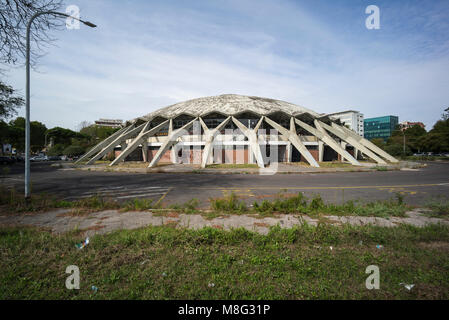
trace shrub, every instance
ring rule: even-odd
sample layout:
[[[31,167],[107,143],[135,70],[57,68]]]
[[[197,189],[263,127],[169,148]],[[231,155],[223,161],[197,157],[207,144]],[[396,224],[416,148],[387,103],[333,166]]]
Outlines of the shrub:
[[[247,210],[247,208],[244,202],[239,201],[237,197],[233,191],[230,195],[224,198],[214,199],[210,199],[212,209],[217,210],[215,211],[232,212],[242,212]]]
[[[75,146],[73,145],[68,147],[63,150],[63,154],[69,156],[76,156],[81,155],[86,151],[80,146]]]

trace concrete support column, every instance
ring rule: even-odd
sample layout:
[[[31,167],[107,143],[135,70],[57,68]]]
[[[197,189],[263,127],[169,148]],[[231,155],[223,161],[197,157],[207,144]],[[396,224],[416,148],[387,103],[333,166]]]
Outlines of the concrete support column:
[[[175,149],[176,149],[175,146],[177,145],[175,145],[171,147],[170,152],[170,159],[173,164],[176,164],[177,162],[177,157]]]
[[[96,161],[102,158],[110,152],[114,150],[115,146],[120,145],[126,141],[128,139],[137,133],[141,131],[145,124],[143,124],[138,127],[134,129],[134,125],[131,126],[126,129],[125,132],[114,139],[99,152],[86,163],[88,164],[92,164]]]
[[[292,146],[291,142],[288,142],[286,148],[287,159],[287,163],[290,163],[292,160]]]
[[[347,143],[343,141],[341,141],[341,145],[342,149],[346,150],[346,147]],[[345,159],[342,155],[341,160],[343,162],[348,160],[346,159]]]
[[[150,127],[150,122],[146,123],[143,128],[138,135],[138,136],[128,143],[126,148],[120,154],[110,165],[111,166],[112,166],[119,162],[123,160],[141,144],[143,145],[144,142],[148,143],[147,142],[148,138],[160,130],[168,121],[168,120],[164,122],[149,130],[146,130]]]
[[[369,149],[359,142],[359,140],[364,139],[359,136],[355,134],[352,137],[351,132],[344,132],[344,127],[340,127],[332,123],[332,127],[320,121],[316,120],[319,125],[323,127],[328,131],[340,138],[342,140],[346,141],[352,145],[353,147],[357,147],[361,152],[375,161],[380,164],[385,164],[387,163]]]
[[[254,155],[253,155],[251,146],[249,143],[248,148],[248,163],[251,164],[255,163],[254,159]]]
[[[388,161],[397,163],[399,161],[371,142],[369,140],[365,139],[357,134],[351,130],[343,126],[339,126],[332,122],[332,126],[344,132],[348,136],[350,136],[359,143],[365,147],[369,149],[383,157],[388,160]],[[354,146],[350,141],[347,142],[351,143]]]
[[[213,129],[208,129],[201,117],[199,119],[204,131],[205,135],[205,144],[202,155],[201,164],[201,168],[205,168],[207,164],[210,164],[214,162],[214,154],[213,156],[214,143],[216,136],[219,135],[220,131],[225,128],[228,122],[231,121],[231,117],[229,117],[215,128]]]
[[[248,141],[252,148],[252,150],[258,165],[261,169],[265,167],[264,163],[264,159],[261,152],[257,133],[258,129],[264,118],[265,117],[261,117],[258,123],[255,128],[256,129],[251,130],[247,128],[238,120],[234,117],[231,118],[233,122],[248,139]]]
[[[209,155],[207,162],[207,164],[213,164],[214,160],[214,144],[212,144],[212,149]],[[204,153],[204,148],[203,151]]]
[[[318,143],[319,156],[319,160],[317,161],[322,162],[323,162],[324,156],[324,144],[323,142],[319,140]]]
[[[128,145],[126,141],[125,141],[120,144],[121,148],[121,152],[119,153],[123,153],[126,149]],[[125,161],[125,159],[122,160]],[[114,150],[113,152],[115,152]],[[105,156],[106,158],[106,155]]]
[[[306,147],[300,139],[295,130],[292,130],[292,126],[294,129],[294,120],[293,116],[290,120],[291,130],[288,130],[283,127],[269,118],[264,116],[265,122],[266,122],[284,136],[304,157],[311,166],[315,167],[319,167],[317,162],[310,153]]]
[[[96,145],[74,163],[78,163],[93,155],[101,150],[106,146],[112,141],[118,137],[119,137],[133,126],[129,126],[121,129],[104,140]]]
[[[150,168],[155,166],[159,161],[165,152],[170,148],[175,145],[179,142],[178,139],[184,132],[184,130],[188,130],[194,123],[199,118],[195,118],[195,119],[191,121],[187,124],[180,128],[176,130],[173,130],[173,124],[169,125],[169,133],[171,129],[171,132],[164,141],[162,145],[159,149],[155,156],[153,158],[148,167]]]
[[[144,139],[142,142],[142,152],[143,160],[144,162],[148,162],[148,144],[147,139]]]

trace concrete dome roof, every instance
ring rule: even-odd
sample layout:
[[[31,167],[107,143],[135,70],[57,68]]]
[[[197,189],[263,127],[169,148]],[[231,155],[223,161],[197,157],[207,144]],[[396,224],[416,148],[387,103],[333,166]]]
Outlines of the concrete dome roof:
[[[213,96],[194,99],[174,104],[160,109],[139,118],[143,120],[148,120],[158,116],[166,118],[174,118],[182,114],[188,114],[196,117],[203,116],[213,112],[218,112],[227,116],[234,115],[244,112],[252,112],[259,115],[268,115],[280,111],[292,116],[307,113],[315,117],[320,117],[321,115],[309,109],[290,103],[284,101],[252,96],[248,96],[232,94],[225,94],[223,95]]]

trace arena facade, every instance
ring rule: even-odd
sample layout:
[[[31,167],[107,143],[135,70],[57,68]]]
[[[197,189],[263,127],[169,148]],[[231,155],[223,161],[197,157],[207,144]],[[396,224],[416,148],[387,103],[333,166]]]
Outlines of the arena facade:
[[[153,167],[162,162],[199,164],[203,168],[210,164],[221,163],[254,163],[263,168],[272,162],[305,162],[314,167],[319,167],[319,162],[330,161],[345,161],[355,165],[360,165],[360,160],[369,159],[380,164],[399,161],[372,143],[341,124],[338,120],[324,114],[319,114],[306,108],[283,101],[258,97],[228,94],[217,96],[200,98],[179,103],[160,109],[142,117],[127,121],[122,128],[84,154],[77,162],[86,161],[90,164],[112,154],[116,157],[109,165],[113,166],[122,161],[142,161],[149,162],[149,167]]]

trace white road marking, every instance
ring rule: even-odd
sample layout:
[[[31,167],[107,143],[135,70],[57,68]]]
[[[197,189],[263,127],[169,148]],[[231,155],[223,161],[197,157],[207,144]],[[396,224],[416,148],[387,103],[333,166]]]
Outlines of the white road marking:
[[[24,180],[23,179],[9,178],[3,178],[4,180],[15,181],[19,181],[23,182]]]
[[[121,186],[119,187],[109,187],[97,189],[99,191],[113,190],[122,189],[125,187]]]
[[[80,195],[66,197],[65,200],[72,199],[82,199],[94,196],[105,196],[118,199],[139,198],[151,196],[163,195],[170,189],[169,187],[151,186],[146,187],[136,186],[122,186],[118,187],[102,188],[82,193],[78,194]]]
[[[104,191],[97,190],[81,193],[81,195],[90,195],[109,194],[117,194],[128,193],[126,194],[135,193],[140,193],[154,190],[168,190],[168,188],[166,187],[146,187],[148,188],[128,189],[123,189]]]

